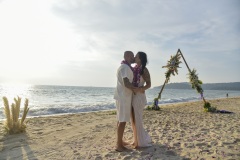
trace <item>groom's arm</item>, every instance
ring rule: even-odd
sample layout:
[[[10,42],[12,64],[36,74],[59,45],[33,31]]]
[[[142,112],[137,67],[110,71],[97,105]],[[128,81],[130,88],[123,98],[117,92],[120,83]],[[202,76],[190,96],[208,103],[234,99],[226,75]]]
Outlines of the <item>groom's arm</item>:
[[[123,78],[124,85],[125,87],[131,89],[132,90],[136,88],[137,87],[134,87],[132,83],[130,83],[129,79],[126,77]]]
[[[134,87],[132,83],[130,83],[129,79],[126,77],[124,78],[123,79],[125,87],[131,89],[134,93],[135,95],[136,93],[137,92],[142,92],[141,88],[135,87]]]

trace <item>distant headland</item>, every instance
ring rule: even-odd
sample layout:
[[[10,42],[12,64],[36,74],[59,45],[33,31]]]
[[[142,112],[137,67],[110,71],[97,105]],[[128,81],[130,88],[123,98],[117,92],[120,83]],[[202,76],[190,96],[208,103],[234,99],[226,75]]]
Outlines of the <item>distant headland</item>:
[[[203,91],[204,90],[240,90],[240,82],[230,82],[228,83],[210,83],[202,84]],[[192,89],[189,83],[187,82],[182,82],[178,83],[172,83],[166,84],[165,88],[163,89]],[[155,86],[157,87],[153,87],[156,88],[160,88],[163,86]]]

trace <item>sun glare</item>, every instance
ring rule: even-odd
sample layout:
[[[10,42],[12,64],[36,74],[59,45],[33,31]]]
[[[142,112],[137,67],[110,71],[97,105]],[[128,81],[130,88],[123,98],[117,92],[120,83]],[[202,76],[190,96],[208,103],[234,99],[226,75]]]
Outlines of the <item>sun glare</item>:
[[[12,101],[13,99],[14,98],[18,96],[22,98],[28,97],[28,92],[30,87],[31,89],[32,85],[27,84],[13,83],[4,83],[6,84],[1,84],[0,91],[0,95],[3,97],[4,96],[8,98],[8,99]]]

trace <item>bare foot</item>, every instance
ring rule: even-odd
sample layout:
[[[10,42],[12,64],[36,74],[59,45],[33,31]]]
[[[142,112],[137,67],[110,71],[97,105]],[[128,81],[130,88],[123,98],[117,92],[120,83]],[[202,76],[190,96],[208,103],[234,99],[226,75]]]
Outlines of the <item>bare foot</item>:
[[[122,142],[123,146],[131,145],[130,144],[130,143],[126,141],[124,141]]]
[[[133,145],[133,148],[136,149],[139,147],[137,145]]]
[[[136,143],[137,142],[132,142],[131,145],[135,145]]]
[[[118,152],[122,152],[126,149],[128,149],[123,146],[118,146],[114,149]]]
[[[134,142],[130,144],[132,145],[135,150],[138,146],[136,142]]]

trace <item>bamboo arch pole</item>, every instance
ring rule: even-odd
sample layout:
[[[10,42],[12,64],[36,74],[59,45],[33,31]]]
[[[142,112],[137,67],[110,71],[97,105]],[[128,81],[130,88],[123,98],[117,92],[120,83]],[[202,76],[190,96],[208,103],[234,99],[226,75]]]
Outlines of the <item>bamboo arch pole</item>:
[[[159,93],[157,98],[154,99],[154,102],[153,109],[158,110],[160,109],[158,105],[158,100],[161,99],[161,95],[166,84],[169,80],[169,78],[166,78],[164,83]],[[177,55],[180,54],[180,55],[184,61],[185,64],[188,69],[189,73],[191,73],[191,70],[186,61],[180,49],[178,49],[177,54]],[[203,94],[201,91],[201,96],[204,102],[205,104],[206,102],[206,101],[204,97],[203,98]]]
[[[189,73],[191,73],[191,70],[188,65],[180,49],[179,48],[177,52],[180,53],[181,57],[183,58],[184,62],[188,69]],[[206,103],[206,101],[204,97],[203,98],[203,93],[201,93],[203,101]]]
[[[153,109],[158,110],[160,109],[158,105],[158,100],[162,99],[161,98],[161,95],[166,84],[166,82],[167,84],[170,78],[169,77],[165,79],[164,84],[163,84],[161,89],[159,93],[157,98],[154,99],[154,102]],[[179,48],[178,51],[180,51],[180,54],[181,52]],[[177,56],[178,54],[179,52],[177,52]]]

